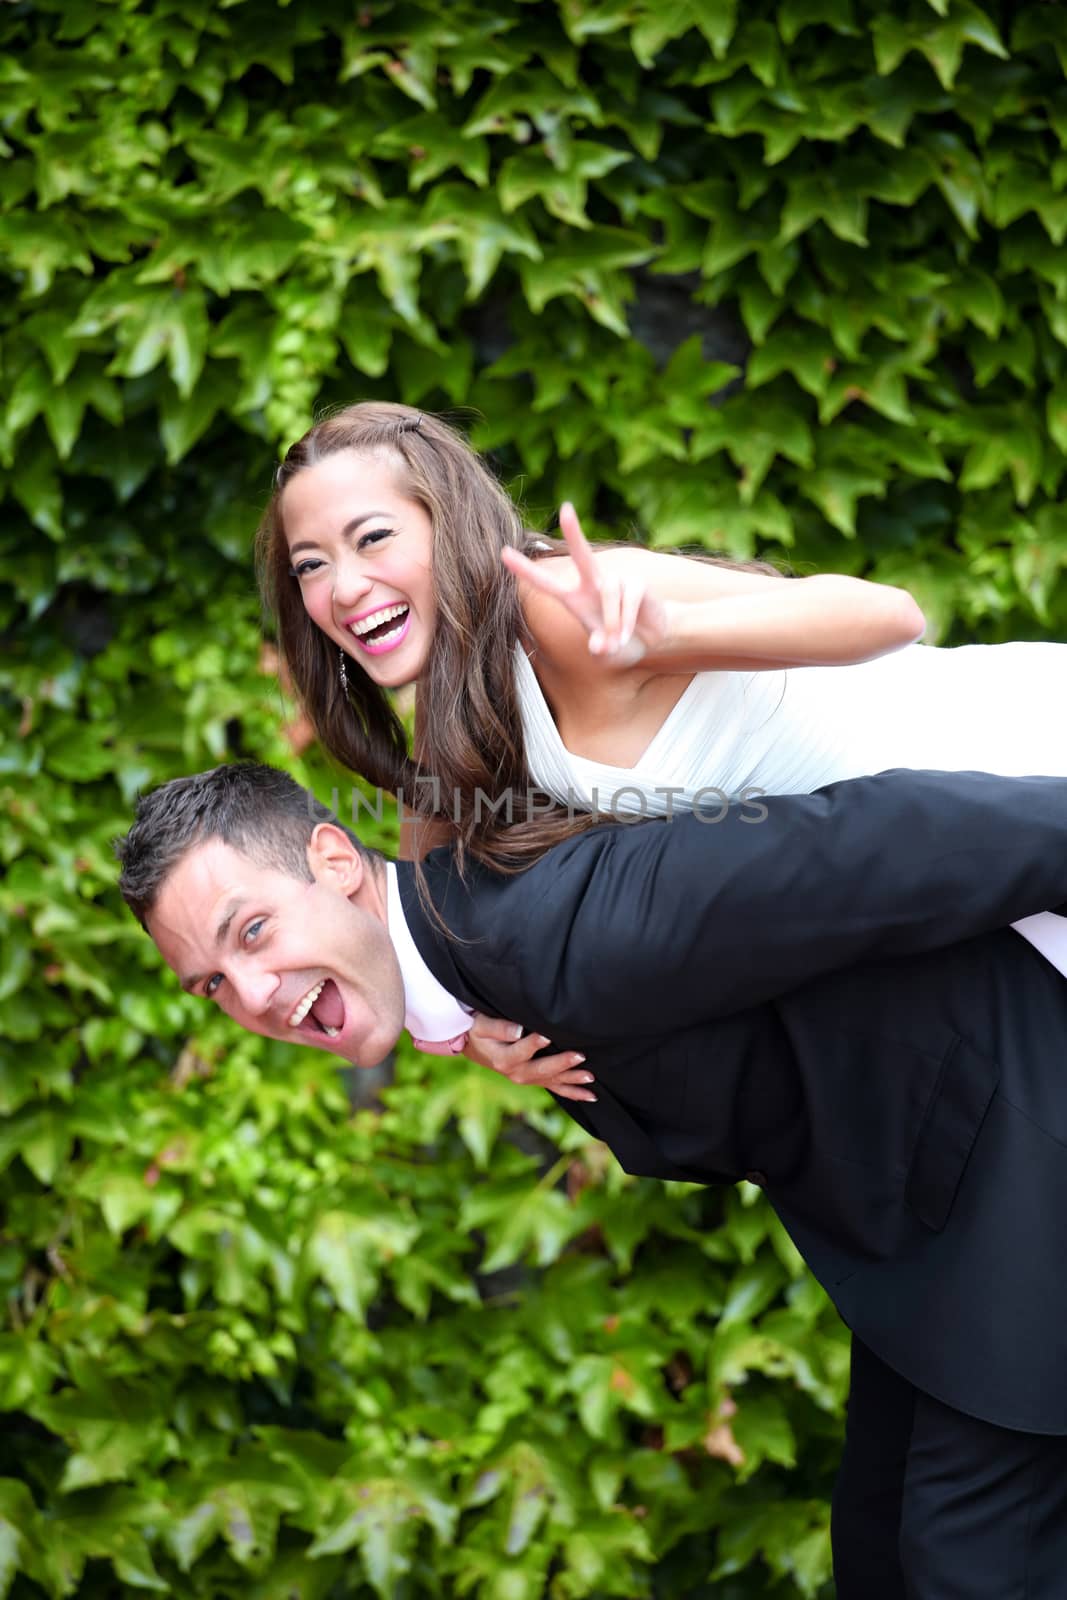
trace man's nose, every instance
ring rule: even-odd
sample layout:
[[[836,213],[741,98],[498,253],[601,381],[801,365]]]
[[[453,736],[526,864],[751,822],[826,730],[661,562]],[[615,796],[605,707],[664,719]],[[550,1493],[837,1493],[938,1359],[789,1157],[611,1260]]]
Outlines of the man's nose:
[[[231,981],[240,1008],[247,1016],[260,1017],[269,1010],[278,985],[277,975],[249,968],[233,973]]]

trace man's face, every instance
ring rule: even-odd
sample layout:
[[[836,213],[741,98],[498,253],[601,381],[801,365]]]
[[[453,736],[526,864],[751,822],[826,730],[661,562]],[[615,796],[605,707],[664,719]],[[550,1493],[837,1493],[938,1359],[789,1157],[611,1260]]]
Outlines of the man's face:
[[[217,838],[193,847],[167,878],[149,920],[149,930],[166,961],[189,991],[213,1000],[244,1029],[273,1038],[326,1049],[361,1067],[377,1065],[395,1044],[404,1023],[404,994],[400,970],[386,924],[384,886],[376,882],[367,863],[340,829],[320,824],[307,849],[311,883],[259,864]]]

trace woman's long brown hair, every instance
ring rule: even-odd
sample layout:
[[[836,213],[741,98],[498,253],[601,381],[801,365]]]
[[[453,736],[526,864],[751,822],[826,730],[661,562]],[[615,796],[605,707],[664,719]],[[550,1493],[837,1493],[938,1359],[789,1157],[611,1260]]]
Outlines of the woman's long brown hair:
[[[451,827],[461,868],[466,852],[502,872],[521,871],[554,845],[590,826],[597,817],[547,805],[547,796],[531,790],[513,668],[514,644],[529,639],[514,579],[501,562],[500,550],[510,545],[535,559],[562,549],[527,531],[513,502],[461,434],[440,419],[396,403],[362,401],[321,420],[290,448],[277,472],[275,488],[256,537],[257,567],[265,603],[276,620],[279,651],[321,743],[332,757],[373,784],[402,796],[417,818],[434,819],[436,796]],[[291,570],[282,512],[284,487],[302,470],[343,449],[387,461],[396,467],[398,492],[422,506],[433,528],[431,568],[438,617],[424,675],[417,684],[416,749],[409,751],[405,729],[387,694],[346,654],[347,696],[340,683],[338,647],[310,620]],[[490,805],[502,797],[508,800],[495,812]]]

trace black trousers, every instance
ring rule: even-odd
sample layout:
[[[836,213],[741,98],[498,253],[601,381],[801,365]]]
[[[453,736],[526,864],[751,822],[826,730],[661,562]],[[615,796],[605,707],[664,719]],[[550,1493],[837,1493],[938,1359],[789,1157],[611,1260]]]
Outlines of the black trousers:
[[[1067,1438],[1019,1433],[973,1419],[924,1394],[892,1371],[854,1339],[846,1441],[833,1503],[832,1526],[837,1600],[1064,1600],[1067,1595]]]

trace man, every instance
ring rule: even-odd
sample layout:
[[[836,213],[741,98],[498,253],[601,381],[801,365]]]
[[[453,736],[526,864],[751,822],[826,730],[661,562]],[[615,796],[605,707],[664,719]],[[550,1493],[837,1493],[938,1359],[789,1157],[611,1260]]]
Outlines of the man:
[[[854,1333],[854,1367],[845,1457],[833,1514],[839,1600],[1061,1600],[1067,1585],[1067,1280],[1061,1268],[1060,1225],[1067,1211],[1067,985],[1057,970],[1005,924],[1067,900],[1067,781],[901,773],[836,785],[816,795],[768,799],[763,822],[701,819],[596,828],[558,847],[523,874],[506,878],[472,867],[464,881],[446,850],[424,863],[431,906],[420,904],[413,867],[368,853],[297,785],[271,768],[233,766],[170,783],[146,797],[120,850],[123,894],[187,989],[210,998],[251,1031],[319,1046],[362,1066],[378,1062],[407,1024],[426,1038],[461,1030],[465,1006],[513,1018],[586,1056],[597,1077],[597,1104],[568,1108],[631,1172],[698,1182],[758,1181]]]

